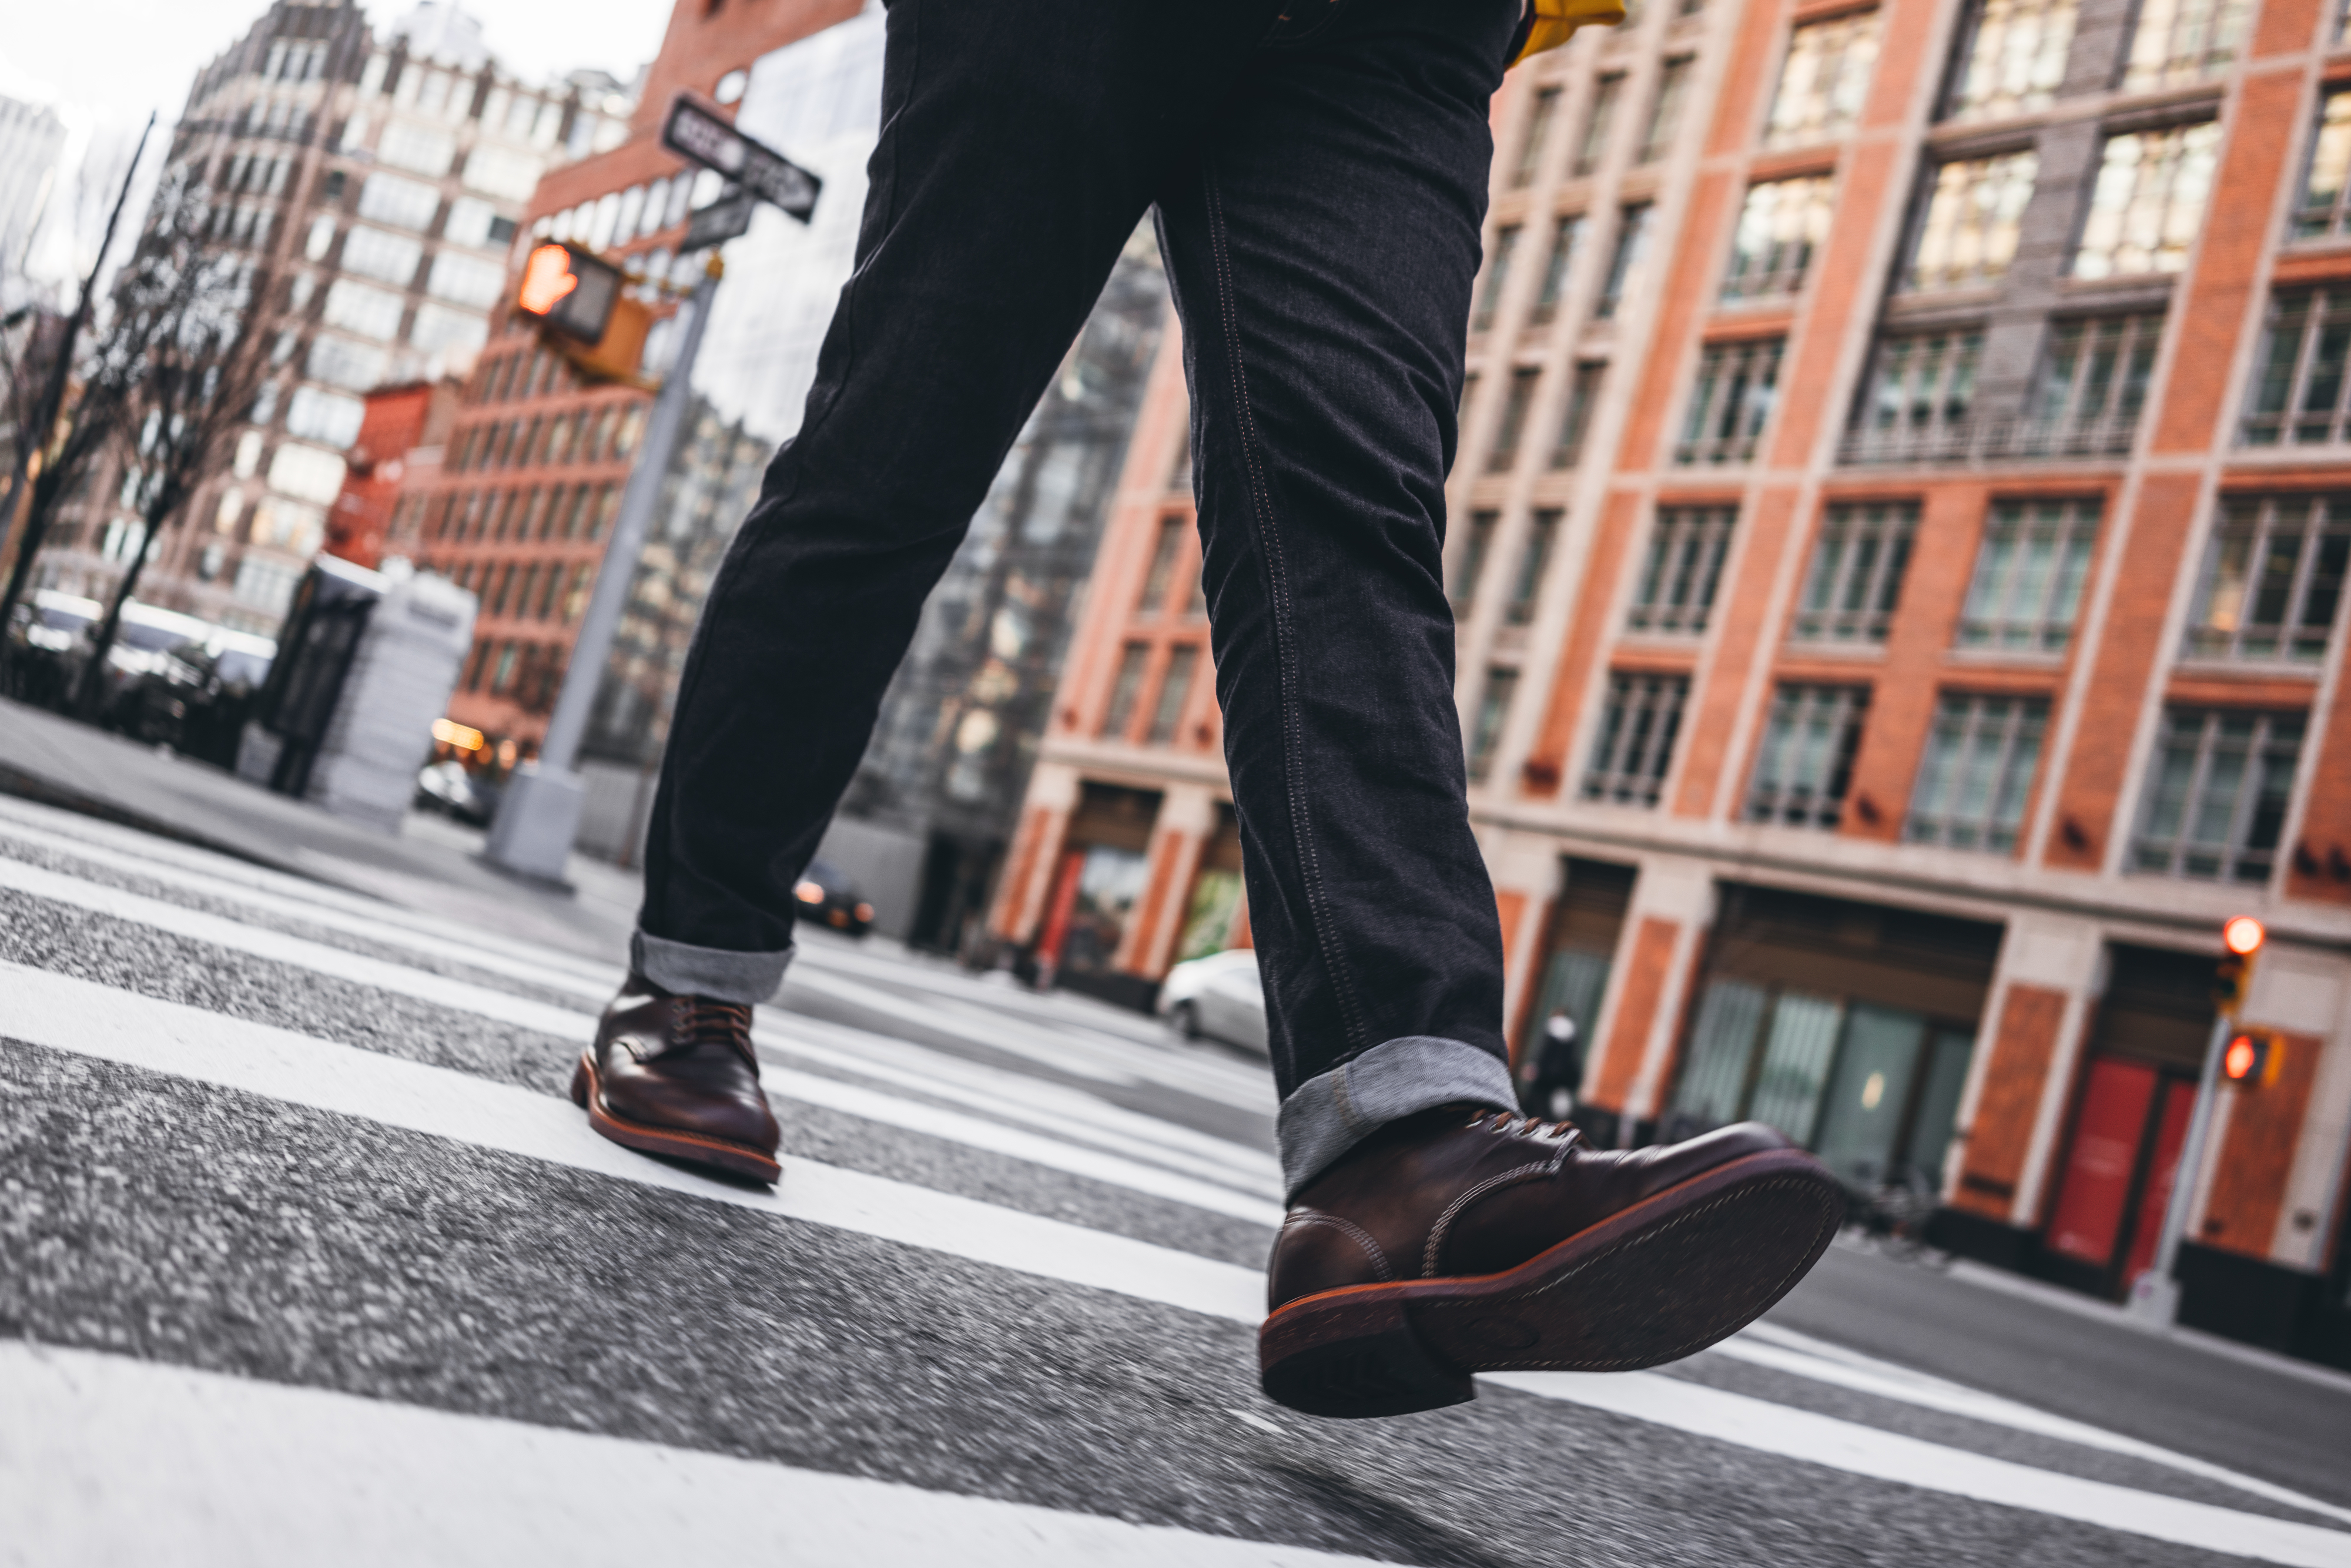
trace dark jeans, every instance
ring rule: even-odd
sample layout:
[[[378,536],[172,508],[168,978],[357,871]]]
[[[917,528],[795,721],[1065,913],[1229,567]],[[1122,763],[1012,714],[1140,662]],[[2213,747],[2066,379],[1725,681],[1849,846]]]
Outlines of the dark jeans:
[[[1466,817],[1463,750],[1453,695],[1454,627],[1440,569],[1446,499],[1491,147],[1487,116],[1520,21],[1518,0],[1300,0],[1280,18],[1273,0],[893,0],[888,17],[883,122],[853,272],[826,337],[800,434],[780,450],[714,587],[684,671],[653,821],[635,961],[659,985],[750,1001],[771,995],[791,951],[793,889],[856,766],[921,609],[1138,220],[1153,206],[1183,327],[1217,683],[1293,1188],[1378,1124],[1451,1100],[1510,1106],[1497,904]]]

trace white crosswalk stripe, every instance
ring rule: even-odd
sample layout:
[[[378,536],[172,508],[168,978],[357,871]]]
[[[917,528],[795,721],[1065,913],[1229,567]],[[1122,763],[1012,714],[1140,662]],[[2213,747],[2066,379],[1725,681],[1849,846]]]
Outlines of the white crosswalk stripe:
[[[695,1554],[773,1544],[795,1562],[914,1562],[916,1542],[956,1541],[959,1561],[1340,1563],[1343,1556],[454,1414],[156,1366],[83,1351],[0,1350],[0,1401],[41,1415],[55,1441],[10,1447],[0,1422],[0,1540],[15,1534],[38,1561],[152,1558],[160,1541],[194,1541],[199,1561],[316,1561],[329,1531],[364,1534],[378,1556],[345,1552],[343,1561],[643,1560],[575,1519],[566,1479],[603,1463],[657,1473],[652,1517],[694,1520]],[[1253,1269],[1085,1223],[793,1155],[774,1191],[716,1182],[598,1140],[567,1100],[473,1072],[43,968],[0,963],[0,1040],[346,1117],[756,1214],[773,1223],[813,1225],[1236,1325],[1255,1323],[1264,1284]],[[881,958],[849,954],[822,967],[818,990],[984,1050],[989,1061],[781,1009],[762,1009],[757,1035],[778,1098],[1014,1163],[1043,1183],[1076,1180],[1264,1228],[1279,1222],[1278,1176],[1264,1151],[1105,1102],[1085,1083],[1157,1083],[1214,1104],[1264,1107],[1238,1064],[1153,1053],[1147,1043],[1050,1019],[1032,1030],[957,991],[959,977],[885,988]],[[2230,1557],[2351,1568],[2351,1511],[2169,1450],[1761,1325],[1717,1352],[1723,1358],[1880,1400],[2167,1469],[2300,1516],[2293,1519],[2053,1469],[1657,1373],[1601,1377],[1538,1375],[1489,1380],[1501,1386],[1804,1465]],[[617,971],[582,959],[97,825],[62,822],[11,802],[0,807],[0,892],[350,987],[576,1042]],[[253,1553],[282,1500],[201,1464],[172,1465],[163,1435],[264,1430],[306,1482],[281,1534]],[[537,1550],[498,1555],[496,1532],[456,1544],[413,1500],[467,1495],[465,1464],[498,1467],[516,1479],[503,1525]],[[105,1495],[116,1463],[171,1478],[135,1517],[75,1504]],[[371,1445],[429,1456],[359,1483],[357,1458]],[[343,945],[271,929],[272,910]],[[810,1508],[826,1522],[763,1535]],[[128,1436],[141,1407],[162,1412],[153,1431]],[[25,852],[58,857],[79,870],[31,864]],[[501,978],[574,1005],[501,990]],[[0,1118],[32,1109],[0,1098]]]

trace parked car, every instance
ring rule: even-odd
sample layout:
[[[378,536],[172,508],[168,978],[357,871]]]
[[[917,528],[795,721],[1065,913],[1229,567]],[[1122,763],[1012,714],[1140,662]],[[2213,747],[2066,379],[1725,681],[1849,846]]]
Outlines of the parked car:
[[[1261,1052],[1268,1051],[1266,1012],[1261,981],[1254,950],[1246,948],[1223,951],[1175,965],[1162,983],[1156,1010],[1187,1039],[1213,1038]]]
[[[824,860],[812,861],[795,887],[795,896],[800,905],[800,916],[861,938],[870,932],[874,911],[853,882]]]
[[[225,768],[233,768],[243,722],[277,653],[273,640],[215,627],[201,639],[191,639],[157,653],[137,652],[112,659],[119,685],[104,718],[108,727],[151,744],[167,745],[176,751]]]
[[[454,758],[427,765],[418,776],[414,805],[421,810],[437,811],[467,825],[487,828],[494,819],[501,793],[498,787],[466,768],[463,763]]]

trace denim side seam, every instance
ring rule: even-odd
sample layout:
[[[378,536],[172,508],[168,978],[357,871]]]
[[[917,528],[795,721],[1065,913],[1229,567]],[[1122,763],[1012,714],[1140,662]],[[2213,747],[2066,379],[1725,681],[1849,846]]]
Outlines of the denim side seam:
[[[1331,928],[1311,840],[1311,815],[1303,793],[1294,633],[1286,567],[1274,524],[1272,499],[1258,458],[1258,441],[1238,322],[1238,293],[1231,273],[1221,196],[1212,159],[1203,159],[1202,181],[1240,444],[1249,476],[1251,507],[1268,576],[1281,693],[1284,768],[1296,855],[1316,940],[1350,1045],[1362,1041],[1366,1032],[1359,1001]]]
[[[778,990],[797,947],[790,943],[775,952],[740,952],[702,947],[666,939],[639,929],[631,934],[630,962],[632,972],[667,991],[751,1005],[766,1003]]]
[[[1284,1100],[1278,1113],[1277,1134],[1287,1202],[1294,1201],[1298,1193],[1360,1141],[1386,1124],[1444,1104],[1465,1102],[1515,1111],[1516,1102],[1507,1065],[1489,1050],[1447,1037],[1408,1036],[1386,1040],[1352,1061],[1307,1081]]]

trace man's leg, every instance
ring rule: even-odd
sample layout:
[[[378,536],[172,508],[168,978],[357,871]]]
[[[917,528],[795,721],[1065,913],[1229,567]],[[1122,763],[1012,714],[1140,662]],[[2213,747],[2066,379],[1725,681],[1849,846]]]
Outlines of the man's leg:
[[[647,842],[645,891],[626,986],[607,1009],[571,1086],[599,1133],[626,1145],[774,1181],[778,1133],[749,1042],[750,1006],[774,992],[791,952],[793,890],[867,744],[880,700],[910,640],[922,605],[1175,156],[1189,143],[1275,16],[1274,0],[893,0],[888,21],[882,126],[853,272],[823,343],[801,431],[778,455],[715,583],[684,666]]]
[[[1394,1415],[1466,1400],[1477,1370],[1637,1367],[1685,1355],[1733,1332],[1782,1296],[1825,1247],[1844,1207],[1833,1178],[1771,1129],[1750,1125],[1630,1155],[1583,1149],[1573,1131],[1517,1116],[1501,1033],[1500,940],[1493,894],[1468,826],[1441,555],[1444,497],[1489,162],[1488,106],[1520,16],[1518,0],[1349,0],[1319,34],[1253,61],[1197,157],[1162,191],[1163,235],[1186,329],[1208,593],[1230,768],[1282,1104],[1278,1130],[1291,1209],[1275,1248],[1259,1356],[1268,1396],[1318,1416]]]
[[[1206,143],[1161,193],[1164,246],[1186,326],[1207,582],[1228,760],[1268,1009],[1286,1179],[1293,1191],[1381,1123],[1453,1101],[1514,1105],[1502,1033],[1502,950],[1494,895],[1467,816],[1463,749],[1454,701],[1454,623],[1442,580],[1443,516],[1491,148],[1487,115],[1520,16],[1518,0],[1352,0],[1320,33],[1254,60]]]

